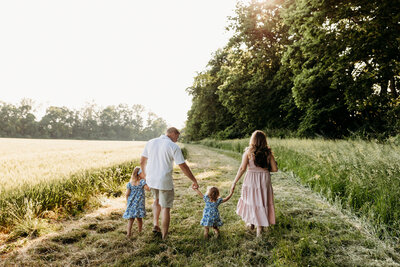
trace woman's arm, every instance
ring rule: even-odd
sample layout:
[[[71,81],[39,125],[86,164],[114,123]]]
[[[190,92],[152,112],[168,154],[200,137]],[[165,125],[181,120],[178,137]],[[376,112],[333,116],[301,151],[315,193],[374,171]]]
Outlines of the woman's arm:
[[[238,170],[234,181],[231,188],[232,194],[234,190],[237,183],[242,176],[245,171],[246,171],[249,159],[248,158],[248,151],[245,151],[242,157],[242,161],[240,166]]]
[[[222,203],[226,202],[227,201],[231,198],[233,194],[233,190],[231,189],[230,193],[227,197],[223,199]]]
[[[193,188],[194,191],[196,191],[196,192],[199,196],[203,198],[205,196],[200,192],[202,191],[198,191],[200,190],[196,188],[196,189]]]
[[[146,191],[150,191],[150,189],[147,184],[145,186],[144,184],[144,188]]]
[[[277,172],[278,170],[277,162],[276,161],[273,155],[271,154],[270,160],[270,164],[271,168],[270,172]]]

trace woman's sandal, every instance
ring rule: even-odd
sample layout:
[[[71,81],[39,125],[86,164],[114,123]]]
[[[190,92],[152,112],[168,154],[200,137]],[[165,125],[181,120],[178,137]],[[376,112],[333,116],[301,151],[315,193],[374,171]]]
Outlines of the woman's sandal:
[[[250,230],[254,230],[255,228],[254,224],[246,224],[247,228]]]

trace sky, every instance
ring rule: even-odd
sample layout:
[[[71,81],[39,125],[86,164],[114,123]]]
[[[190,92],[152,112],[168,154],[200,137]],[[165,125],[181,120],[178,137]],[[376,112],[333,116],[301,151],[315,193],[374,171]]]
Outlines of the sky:
[[[0,1],[0,101],[16,104],[23,98],[30,98],[40,107],[36,115],[41,118],[47,106],[65,106],[72,109],[80,109],[88,102],[94,102],[101,106],[124,104],[142,104],[147,110],[155,113],[166,120],[168,125],[182,128],[187,118],[187,113],[191,105],[191,98],[184,89],[191,86],[196,73],[204,70],[213,52],[225,45],[231,35],[225,28],[228,24],[228,16],[233,16],[237,0],[128,0],[115,0],[111,1],[95,0],[70,0],[66,1],[52,0],[15,0],[11,1]]]

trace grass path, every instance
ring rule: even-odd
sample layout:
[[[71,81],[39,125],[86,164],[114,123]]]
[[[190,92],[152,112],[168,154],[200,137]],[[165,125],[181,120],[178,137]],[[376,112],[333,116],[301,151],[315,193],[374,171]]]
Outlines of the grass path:
[[[221,228],[221,238],[212,238],[206,242],[202,237],[202,228],[199,224],[202,214],[203,202],[190,188],[190,182],[177,168],[174,172],[176,195],[172,214],[169,240],[163,241],[151,233],[151,209],[152,199],[148,193],[146,202],[148,215],[144,223],[144,231],[140,234],[134,233],[132,240],[125,238],[126,221],[121,218],[125,202],[123,198],[112,199],[108,206],[74,221],[65,222],[60,231],[29,242],[26,246],[3,257],[1,265],[50,266],[104,265],[128,266],[170,265],[215,266],[269,265],[284,266],[400,266],[399,248],[393,248],[381,241],[371,234],[355,219],[342,213],[310,190],[301,186],[291,174],[279,172],[272,176],[272,183],[274,188],[277,224],[269,228],[260,239],[255,238],[255,232],[246,229],[243,223],[235,213],[236,204],[240,195],[239,186],[232,199],[220,206],[221,217],[225,224]],[[227,153],[199,146],[185,145],[189,152],[189,163],[199,181],[202,192],[209,185],[217,185],[224,197],[228,192],[240,162]]]

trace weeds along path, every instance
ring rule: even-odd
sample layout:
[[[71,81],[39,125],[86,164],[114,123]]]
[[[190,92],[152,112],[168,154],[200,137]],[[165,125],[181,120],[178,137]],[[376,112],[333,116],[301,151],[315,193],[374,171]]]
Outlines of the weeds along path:
[[[46,236],[26,247],[2,258],[2,265],[40,265],[67,266],[88,265],[92,266],[103,265],[128,266],[158,265],[227,266],[266,265],[289,266],[400,266],[399,248],[393,248],[381,241],[371,234],[355,219],[342,213],[308,189],[297,183],[295,178],[287,173],[278,172],[271,177],[274,188],[277,224],[267,229],[262,238],[256,238],[254,231],[247,230],[244,224],[235,213],[236,204],[240,194],[240,184],[231,200],[220,206],[221,217],[225,224],[221,228],[221,236],[217,239],[213,237],[207,241],[202,238],[203,230],[199,223],[202,216],[203,202],[190,187],[191,183],[179,170],[175,168],[175,200],[171,218],[170,237],[164,241],[151,233],[152,222],[151,205],[153,201],[148,192],[146,202],[147,217],[144,222],[144,229],[141,234],[135,233],[131,239],[126,239],[126,221],[121,218],[124,208],[124,198],[111,200],[117,203],[114,207],[82,218],[72,227],[68,227],[62,232]],[[227,195],[239,165],[239,160],[231,157],[229,153],[194,145],[185,145],[189,152],[189,163],[199,181],[200,189],[204,192],[207,186],[212,185],[219,187],[222,196]]]

